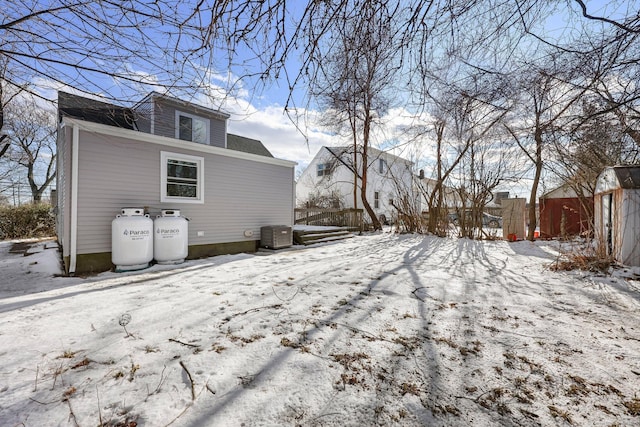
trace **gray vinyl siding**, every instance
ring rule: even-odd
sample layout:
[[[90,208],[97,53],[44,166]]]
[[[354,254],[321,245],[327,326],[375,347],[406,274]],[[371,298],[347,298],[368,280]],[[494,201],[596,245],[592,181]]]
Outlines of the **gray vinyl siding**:
[[[226,149],[226,139],[227,131],[226,120],[211,119],[210,125],[211,139],[211,145],[218,146]]]
[[[226,148],[226,120],[221,119],[207,114],[202,110],[196,107],[188,105],[176,105],[165,99],[159,98],[154,98],[155,105],[154,114],[154,134],[171,138],[176,138],[175,121],[176,110],[186,113],[209,119],[210,125],[210,145],[219,147]]]
[[[196,150],[177,148],[81,131],[79,147],[78,232],[77,254],[111,252],[111,222],[123,207],[145,207],[153,218],[163,209],[180,209],[182,215],[189,218],[189,245],[209,244],[259,240],[261,225],[291,225],[293,213],[293,167],[282,166],[200,152]],[[204,204],[160,203],[160,155],[161,151],[204,157]],[[246,230],[253,230],[253,237],[243,237]],[[197,237],[197,231],[204,231],[205,237]]]

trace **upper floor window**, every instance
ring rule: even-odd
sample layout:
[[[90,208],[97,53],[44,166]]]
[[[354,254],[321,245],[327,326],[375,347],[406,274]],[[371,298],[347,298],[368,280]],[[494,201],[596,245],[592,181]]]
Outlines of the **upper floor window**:
[[[379,159],[379,173],[381,174],[385,173],[387,166],[386,160],[382,159]]]
[[[176,138],[183,140],[209,145],[210,141],[210,125],[208,119],[187,113],[176,111]]]
[[[332,170],[332,166],[331,163],[320,163],[322,164],[317,164],[317,176],[319,177],[331,175]]]
[[[204,203],[204,198],[203,191],[204,173],[203,169],[204,165],[204,159],[200,157],[162,151],[161,154],[161,202],[196,203]]]

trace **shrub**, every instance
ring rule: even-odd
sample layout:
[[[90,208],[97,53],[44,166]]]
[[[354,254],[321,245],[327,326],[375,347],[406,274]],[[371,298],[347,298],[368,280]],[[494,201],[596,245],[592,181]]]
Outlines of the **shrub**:
[[[17,206],[0,206],[0,239],[8,239],[31,238],[47,237],[55,235],[55,217],[51,205],[43,203]]]
[[[564,271],[581,270],[595,272],[606,272],[614,263],[614,258],[603,253],[591,244],[593,242],[587,242],[583,244],[573,245],[568,249],[561,249],[559,255],[554,263],[549,268],[554,271]]]

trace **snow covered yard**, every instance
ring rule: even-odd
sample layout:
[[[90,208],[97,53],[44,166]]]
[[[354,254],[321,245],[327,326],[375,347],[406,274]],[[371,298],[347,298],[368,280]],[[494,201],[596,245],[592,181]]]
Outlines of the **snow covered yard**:
[[[357,237],[346,241],[266,254],[225,256],[189,262],[175,268],[155,266],[142,272],[123,274],[108,273],[86,278],[52,277],[55,250],[47,249],[28,257],[8,253],[10,242],[0,243],[0,426],[208,426],[295,425],[316,426],[375,425],[431,426],[640,425],[640,280],[632,271],[625,277],[549,271],[556,254],[553,242],[476,241],[383,233]]]

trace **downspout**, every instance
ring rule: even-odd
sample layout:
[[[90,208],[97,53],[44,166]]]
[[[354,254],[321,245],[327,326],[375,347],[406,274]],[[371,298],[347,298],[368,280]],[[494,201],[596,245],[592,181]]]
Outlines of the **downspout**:
[[[72,147],[71,170],[71,190],[70,235],[70,258],[69,275],[75,274],[77,261],[77,205],[78,183],[78,157],[79,135],[79,128],[77,124],[74,124],[72,129]]]

